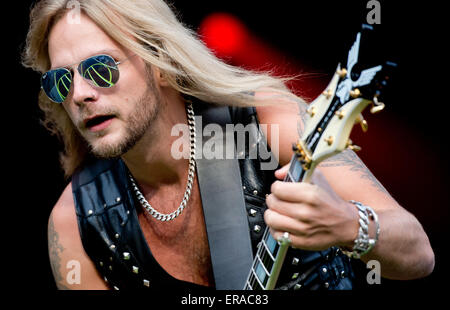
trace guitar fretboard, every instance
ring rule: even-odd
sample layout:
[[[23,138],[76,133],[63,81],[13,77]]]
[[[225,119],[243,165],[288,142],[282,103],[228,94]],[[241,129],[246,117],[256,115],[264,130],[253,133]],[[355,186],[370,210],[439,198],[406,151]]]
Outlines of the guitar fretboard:
[[[247,290],[262,290],[266,289],[271,285],[270,281],[275,272],[279,272],[278,266],[275,266],[277,259],[280,254],[285,254],[286,249],[283,248],[281,252],[280,250],[281,246],[279,242],[274,239],[270,233],[269,228],[266,227],[262,240],[258,245],[258,249],[249,275],[244,289]],[[291,160],[290,168],[284,180],[286,182],[298,182],[303,174],[304,170],[294,154]]]

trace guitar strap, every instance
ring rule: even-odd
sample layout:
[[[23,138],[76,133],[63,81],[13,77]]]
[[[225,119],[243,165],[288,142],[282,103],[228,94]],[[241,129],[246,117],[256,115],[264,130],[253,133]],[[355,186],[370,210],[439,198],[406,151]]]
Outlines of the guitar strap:
[[[242,290],[253,261],[253,257],[244,198],[241,181],[241,175],[238,161],[235,155],[234,132],[227,133],[225,124],[232,124],[229,108],[201,104],[196,106],[197,166],[198,181],[203,208],[211,257],[216,289],[221,290]],[[227,159],[226,154],[233,154],[233,159]],[[208,134],[212,128],[212,134]]]

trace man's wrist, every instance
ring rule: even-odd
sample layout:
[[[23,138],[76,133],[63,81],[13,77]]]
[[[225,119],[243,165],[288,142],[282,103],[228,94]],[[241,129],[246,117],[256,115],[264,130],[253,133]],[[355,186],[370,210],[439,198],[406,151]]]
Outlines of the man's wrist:
[[[378,217],[373,209],[358,202],[354,201],[349,201],[357,208],[359,217],[358,221],[359,225],[358,232],[357,236],[352,243],[341,247],[343,253],[352,258],[356,258],[358,259],[362,256],[368,253],[375,245],[378,240],[380,230],[378,221]],[[372,220],[375,224],[375,233],[374,238],[370,238],[369,231],[370,221]]]
[[[354,204],[349,201],[347,202],[346,202],[351,218],[349,221],[349,223],[346,227],[346,232],[345,236],[346,236],[339,246],[344,250],[346,250],[351,251],[354,245],[354,240],[357,239],[358,235],[359,227],[359,216],[358,211]]]

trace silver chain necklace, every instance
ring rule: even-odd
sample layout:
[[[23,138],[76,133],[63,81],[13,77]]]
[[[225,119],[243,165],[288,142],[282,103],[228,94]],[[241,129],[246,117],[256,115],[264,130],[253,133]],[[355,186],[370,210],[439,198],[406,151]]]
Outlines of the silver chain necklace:
[[[190,133],[190,150],[189,165],[188,178],[186,188],[183,199],[179,207],[173,212],[169,214],[164,214],[159,212],[152,207],[140,191],[134,179],[130,173],[129,175],[130,181],[136,196],[143,208],[152,216],[156,219],[164,222],[173,220],[180,215],[186,206],[191,194],[192,187],[193,181],[195,177],[195,160],[196,148],[195,146],[196,142],[195,123],[194,112],[193,107],[191,102],[188,102],[186,107],[188,122]]]

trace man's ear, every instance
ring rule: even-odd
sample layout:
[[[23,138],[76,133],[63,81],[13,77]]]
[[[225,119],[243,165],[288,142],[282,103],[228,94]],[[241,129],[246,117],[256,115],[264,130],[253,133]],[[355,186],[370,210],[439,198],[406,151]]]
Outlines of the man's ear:
[[[153,70],[154,78],[156,83],[161,87],[167,87],[171,85],[169,83],[165,76],[159,68],[154,67]]]

